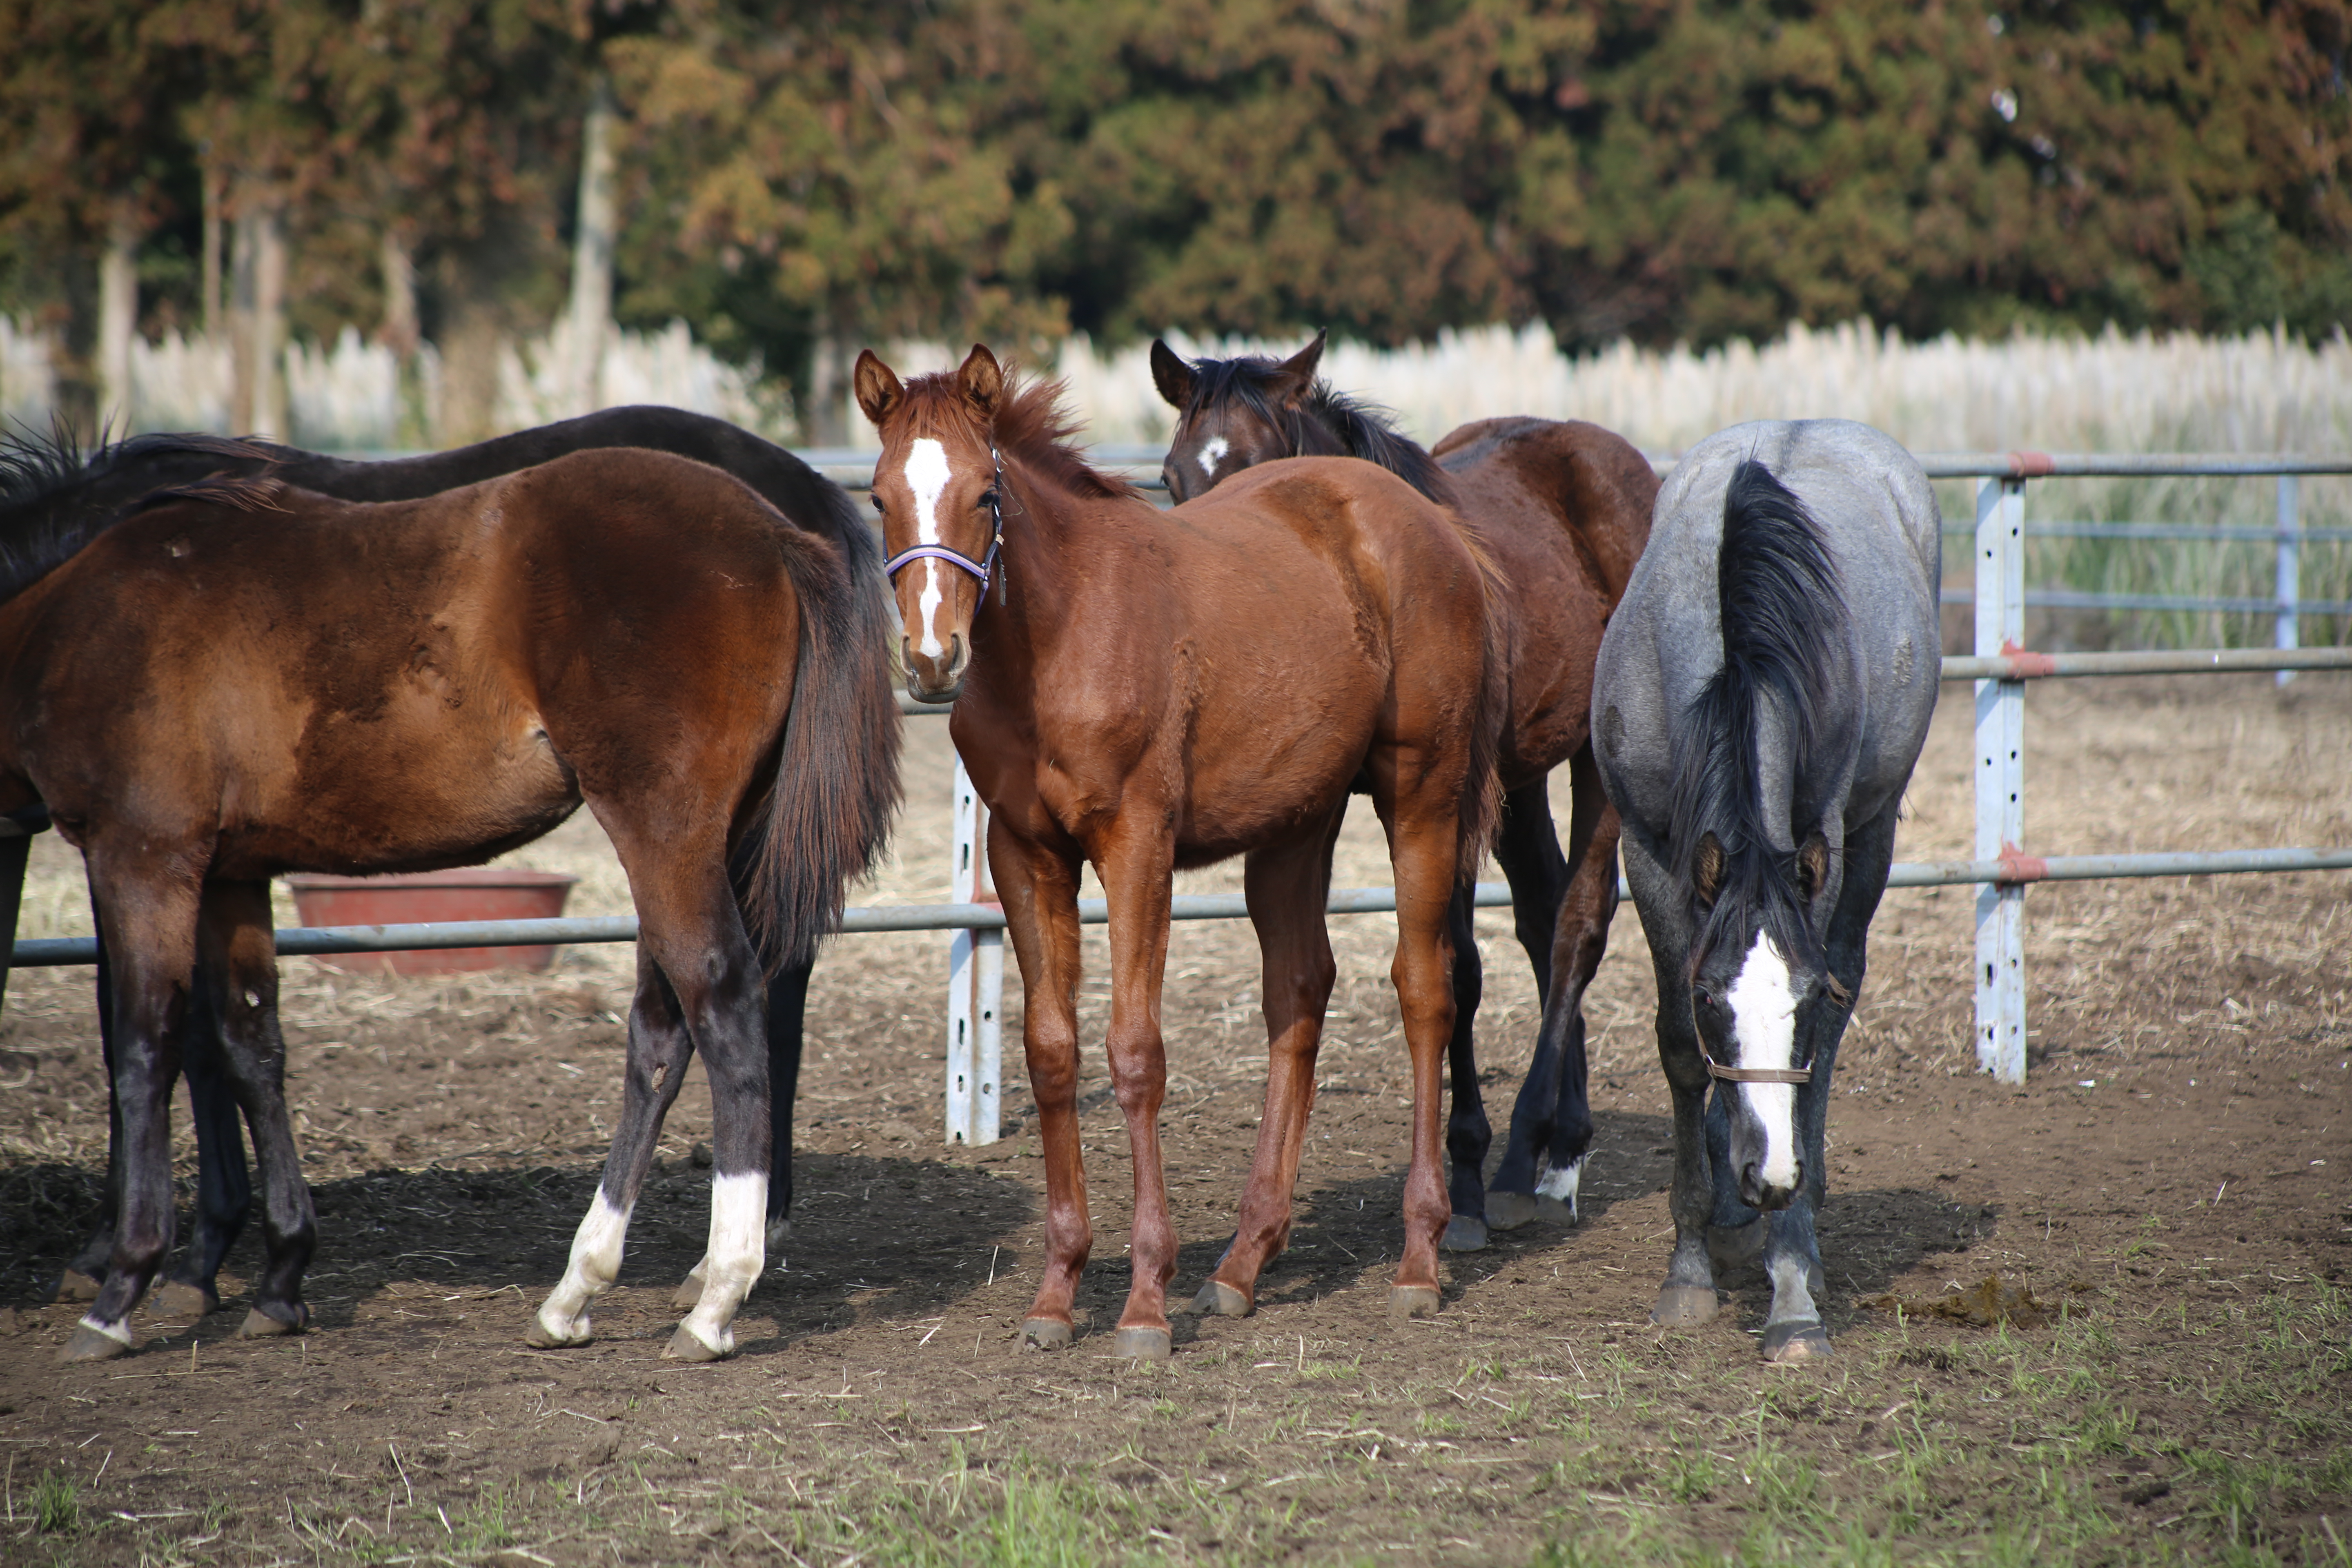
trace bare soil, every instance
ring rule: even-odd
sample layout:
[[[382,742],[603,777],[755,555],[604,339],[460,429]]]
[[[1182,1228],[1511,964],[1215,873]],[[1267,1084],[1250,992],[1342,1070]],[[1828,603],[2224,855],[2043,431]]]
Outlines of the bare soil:
[[[1454,1260],[1440,1316],[1394,1327],[1384,1318],[1406,1140],[1405,1064],[1386,973],[1392,926],[1380,916],[1334,921],[1340,963],[1294,1240],[1247,1321],[1181,1319],[1172,1364],[1137,1368],[1104,1353],[1127,1284],[1128,1156],[1097,1047],[1108,1005],[1100,931],[1090,937],[1085,1122],[1097,1239],[1076,1347],[1049,1357],[1017,1343],[1041,1255],[1041,1189],[1009,995],[1006,1138],[972,1152],[940,1144],[945,936],[844,938],[818,970],[803,1090],[794,1235],[738,1320],[739,1358],[701,1368],[660,1360],[671,1289],[701,1251],[709,1107],[698,1074],[678,1104],[593,1346],[547,1353],[520,1342],[592,1193],[617,1098],[627,950],[572,949],[548,974],[375,980],[287,962],[290,1091],[321,1221],[310,1335],[234,1341],[257,1237],[231,1256],[225,1312],[194,1324],[142,1316],[140,1354],[96,1368],[57,1363],[77,1310],[47,1298],[100,1201],[106,1105],[84,971],[18,972],[0,1026],[0,1561],[1654,1561],[1734,1551],[1751,1560],[2343,1560],[2352,1535],[2352,1021],[2344,878],[2313,874],[2040,887],[2028,900],[2032,1081],[2015,1093],[1976,1073],[1969,1035],[1970,893],[1897,890],[1880,913],[1863,1005],[1840,1061],[1823,1247],[1837,1358],[1824,1366],[1765,1368],[1753,1349],[1769,1289],[1753,1268],[1727,1279],[1728,1310],[1702,1331],[1662,1333],[1644,1321],[1667,1252],[1665,1094],[1652,1054],[1647,953],[1628,905],[1590,1004],[1600,1136],[1578,1227],[1532,1227]],[[2264,679],[2043,684],[2030,698],[2028,826],[2038,853],[2352,843],[2352,682],[2308,676],[2282,691]],[[1244,924],[1179,927],[1166,987],[1172,1085],[1164,1124],[1187,1297],[1222,1251],[1254,1133],[1264,1064],[1255,946]],[[858,902],[946,896],[945,726],[915,720],[898,858]],[[1950,689],[1914,786],[1903,858],[1969,852],[1969,702]],[[1480,923],[1489,980],[1479,1028],[1490,1112],[1504,1121],[1536,1016],[1527,968],[1496,910]],[[623,912],[627,895],[593,825],[577,821],[515,860],[585,875],[573,912]],[[27,906],[31,934],[75,928],[79,870],[45,840]],[[2040,1304],[1987,1326],[1929,1311],[1994,1274]],[[1338,881],[1385,882],[1376,832],[1351,819]],[[1228,867],[1188,878],[1193,889],[1238,885]]]

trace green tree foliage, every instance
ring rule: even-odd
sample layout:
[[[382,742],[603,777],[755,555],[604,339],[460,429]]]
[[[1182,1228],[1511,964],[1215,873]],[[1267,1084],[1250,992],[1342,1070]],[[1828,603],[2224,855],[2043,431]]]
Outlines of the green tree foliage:
[[[2346,84],[2352,0],[168,0],[0,1],[0,309],[56,305],[126,202],[162,234],[194,199],[196,163],[236,170],[289,205],[302,329],[371,321],[381,235],[406,235],[445,301],[495,294],[516,326],[544,321],[560,298],[580,121],[596,71],[609,72],[625,107],[620,313],[639,324],[682,315],[723,353],[801,379],[816,348],[906,333],[1039,342],[1076,327],[1115,342],[1158,331],[1280,332],[1315,325],[1387,343],[1479,321],[1546,320],[1564,343],[1710,342],[1868,315],[1915,334],[2104,324],[2332,331],[2352,310],[2352,100]]]

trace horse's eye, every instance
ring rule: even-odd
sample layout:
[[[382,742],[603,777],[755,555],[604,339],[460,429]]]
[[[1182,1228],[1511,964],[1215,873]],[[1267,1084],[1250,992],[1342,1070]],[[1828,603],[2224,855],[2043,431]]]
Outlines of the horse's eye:
[[[998,492],[992,489],[982,495],[976,504],[979,508],[992,509],[997,506],[999,500]]]

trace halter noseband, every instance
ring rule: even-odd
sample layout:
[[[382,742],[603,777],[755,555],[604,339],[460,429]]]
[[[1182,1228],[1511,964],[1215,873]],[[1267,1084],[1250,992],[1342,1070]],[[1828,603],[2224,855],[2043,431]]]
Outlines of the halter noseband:
[[[1710,1077],[1720,1080],[1737,1083],[1776,1083],[1802,1085],[1811,1082],[1811,1067],[1781,1068],[1726,1067],[1717,1062],[1707,1051],[1702,1038],[1699,1049]]]
[[[977,562],[949,546],[934,544],[917,544],[890,558],[884,565],[885,576],[894,582],[898,571],[919,559],[942,560],[970,574],[979,581],[981,597],[985,600],[1001,553],[1003,540],[1001,500],[1003,486],[1001,458],[992,446],[992,461],[994,472],[991,502],[992,535],[984,555]]]

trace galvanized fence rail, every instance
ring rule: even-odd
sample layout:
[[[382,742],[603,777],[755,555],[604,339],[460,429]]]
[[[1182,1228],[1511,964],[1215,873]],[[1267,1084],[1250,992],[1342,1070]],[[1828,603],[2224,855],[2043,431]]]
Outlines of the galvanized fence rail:
[[[1896,864],[1889,887],[1978,885],[1976,1007],[1979,1065],[2005,1082],[2022,1083],[2026,1067],[2022,919],[2024,889],[2035,881],[2352,869],[2352,847],[2039,858],[2023,850],[2023,699],[2026,681],[2040,679],[2158,674],[2352,669],[2352,648],[2297,648],[2297,614],[2352,614],[2352,606],[2297,601],[2295,549],[2303,540],[2352,537],[2352,530],[2301,531],[2291,480],[2302,474],[2352,474],[2352,458],[2063,455],[2021,453],[1922,455],[1929,478],[1978,479],[1973,591],[1948,591],[1947,600],[1975,604],[1977,655],[1943,659],[1940,679],[1977,684],[1976,858],[1966,860]],[[2136,475],[2272,476],[2280,479],[2278,599],[2242,604],[2279,615],[2278,649],[2042,654],[2021,648],[2024,610],[2053,600],[2022,588],[2024,487],[2033,478]],[[850,909],[844,932],[951,931],[946,1102],[948,1141],[984,1144],[998,1137],[1004,917],[987,876],[984,808],[958,760],[954,777],[951,903]],[[635,941],[635,920],[621,917],[285,930],[277,933],[278,952],[290,955]],[[94,963],[95,940],[31,939],[13,943],[12,968]],[[1233,895],[1178,895],[1171,910],[1175,920],[1245,919],[1244,899]],[[874,455],[823,451],[803,454],[844,484],[870,482]],[[1393,910],[1393,889],[1335,889],[1328,908],[1336,915]],[[2148,538],[2271,538],[2269,531],[2129,524]],[[1134,470],[1138,483],[1157,486],[1157,451],[1097,449],[1097,461]],[[2238,608],[2241,600],[2125,604],[2131,596],[2076,595],[2106,608]],[[21,863],[25,826],[0,817],[0,854]],[[1477,884],[1478,907],[1508,907],[1507,884]],[[1107,921],[1103,900],[1080,900],[1082,924]],[[902,713],[940,715],[950,710],[900,698]],[[2118,525],[2052,524],[2049,532],[2080,527],[2113,531]]]

